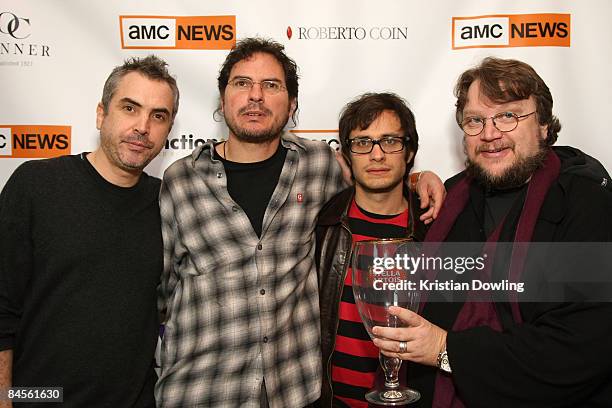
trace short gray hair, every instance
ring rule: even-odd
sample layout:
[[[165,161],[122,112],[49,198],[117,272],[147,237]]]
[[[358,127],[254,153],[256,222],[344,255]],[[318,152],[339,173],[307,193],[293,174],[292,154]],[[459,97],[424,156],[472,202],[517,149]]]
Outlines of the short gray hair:
[[[172,116],[173,121],[178,111],[179,103],[179,91],[174,77],[167,70],[167,63],[153,54],[143,58],[132,57],[124,61],[123,65],[115,67],[105,82],[101,102],[105,113],[108,113],[108,107],[120,81],[124,76],[131,72],[137,72],[152,80],[162,81],[167,83],[172,90],[174,102]]]

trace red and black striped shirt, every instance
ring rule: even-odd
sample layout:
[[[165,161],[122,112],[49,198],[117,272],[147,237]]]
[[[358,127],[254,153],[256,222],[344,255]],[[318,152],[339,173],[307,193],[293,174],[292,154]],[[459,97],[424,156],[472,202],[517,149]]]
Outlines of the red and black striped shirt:
[[[372,342],[360,318],[355,303],[352,288],[352,272],[350,266],[346,276],[341,300],[339,308],[339,322],[332,362],[332,384],[334,395],[334,406],[360,407],[367,408],[368,404],[365,399],[365,393],[373,387],[376,372],[379,365],[379,350]],[[408,221],[408,209],[397,215],[381,215],[370,213],[358,207],[353,199],[348,214],[348,222],[352,235],[353,242],[371,239],[384,238],[398,238],[405,237]]]

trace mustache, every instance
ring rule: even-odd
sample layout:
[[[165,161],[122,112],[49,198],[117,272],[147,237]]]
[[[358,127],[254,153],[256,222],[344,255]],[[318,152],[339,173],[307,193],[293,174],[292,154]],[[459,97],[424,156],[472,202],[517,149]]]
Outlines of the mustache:
[[[150,141],[146,135],[138,134],[139,133],[135,133],[125,139],[124,138],[124,142],[131,143],[136,142],[141,144],[150,149],[154,147],[154,143]]]
[[[269,116],[272,112],[268,109],[262,105],[258,103],[252,103],[242,108],[237,112],[240,114],[244,114],[250,111],[257,110],[255,111],[260,111]]]
[[[507,148],[514,149],[515,145],[515,144],[511,142],[507,142],[495,141],[497,142],[483,144],[477,147],[476,152],[479,153],[484,152],[499,151]]]

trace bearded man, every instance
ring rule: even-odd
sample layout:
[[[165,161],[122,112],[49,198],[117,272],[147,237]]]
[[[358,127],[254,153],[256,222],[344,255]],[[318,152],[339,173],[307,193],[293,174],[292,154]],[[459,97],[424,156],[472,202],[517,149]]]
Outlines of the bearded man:
[[[435,293],[428,293],[421,315],[401,308],[391,308],[391,312],[406,322],[406,328],[374,327],[375,343],[386,354],[412,362],[408,368],[410,382],[422,395],[420,407],[584,407],[607,406],[612,400],[612,360],[606,356],[612,335],[609,252],[595,253],[603,262],[600,268],[588,266],[595,260],[573,250],[579,262],[562,253],[576,247],[608,247],[612,239],[612,193],[604,187],[610,176],[593,159],[572,148],[552,148],[562,126],[552,112],[553,100],[549,88],[532,67],[522,61],[487,58],[478,66],[463,73],[456,84],[456,119],[462,130],[466,156],[466,170],[447,181],[448,195],[439,216],[427,233],[425,242],[477,243],[489,257],[489,279],[514,284],[525,283],[526,291],[517,295],[511,291],[492,293],[468,292],[460,302],[434,302]],[[556,254],[539,263],[533,261],[539,247],[544,244]],[[593,276],[599,279],[604,275],[601,284],[579,286]],[[603,174],[596,182],[589,176],[599,171]],[[564,270],[564,261],[572,262],[573,267]],[[589,290],[577,296],[576,288]]]

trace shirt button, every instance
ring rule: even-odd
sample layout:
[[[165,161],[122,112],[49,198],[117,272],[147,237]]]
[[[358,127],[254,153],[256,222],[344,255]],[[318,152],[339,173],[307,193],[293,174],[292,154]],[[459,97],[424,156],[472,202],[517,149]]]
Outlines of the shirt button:
[[[268,342],[268,338],[269,337],[265,336],[263,338],[263,343],[267,343]]]
[[[221,172],[217,172],[217,174],[216,174],[218,178],[222,178],[222,173]]]
[[[262,244],[258,244],[257,247],[258,250],[262,250],[263,247]]]
[[[265,289],[261,289],[260,292],[261,295],[265,295]]]
[[[232,206],[232,211],[234,212],[238,212],[239,210],[240,209],[236,206]]]

